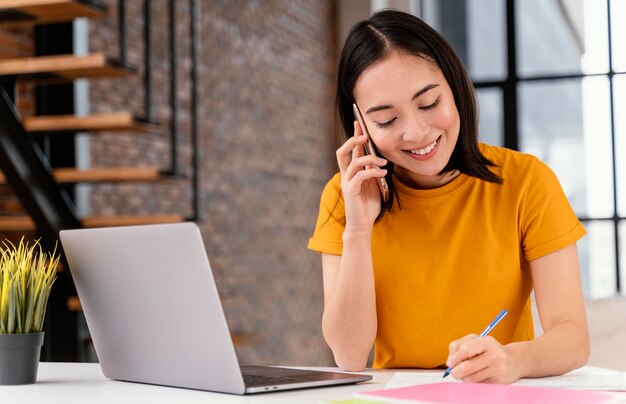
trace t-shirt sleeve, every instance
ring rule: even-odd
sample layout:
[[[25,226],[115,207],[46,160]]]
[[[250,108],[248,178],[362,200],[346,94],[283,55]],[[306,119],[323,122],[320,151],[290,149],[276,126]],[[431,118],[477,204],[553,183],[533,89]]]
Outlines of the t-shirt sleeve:
[[[575,214],[556,176],[549,167],[537,158],[532,168],[525,198],[521,213],[522,247],[525,259],[531,261],[556,251],[576,242],[587,233]]]
[[[345,209],[343,199],[341,195],[340,176],[338,172],[327,184],[324,189],[321,196],[319,212],[315,229],[313,234],[308,243],[308,248],[319,253],[327,253],[337,255],[342,255],[342,236],[345,226]]]

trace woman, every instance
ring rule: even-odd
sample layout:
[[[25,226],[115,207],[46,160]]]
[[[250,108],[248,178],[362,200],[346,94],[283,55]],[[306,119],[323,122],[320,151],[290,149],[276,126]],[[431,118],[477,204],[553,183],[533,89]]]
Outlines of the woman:
[[[467,382],[511,383],[520,378],[562,374],[585,364],[589,355],[589,339],[580,282],[576,241],[586,235],[549,167],[530,155],[477,143],[477,115],[474,90],[462,63],[445,39],[418,18],[398,11],[382,11],[353,27],[343,48],[338,70],[337,109],[347,138],[336,154],[340,172],[332,178],[323,191],[317,225],[308,247],[322,255],[324,295],[323,333],[339,367],[353,371],[363,370],[374,344],[374,367],[394,368],[413,367],[424,368],[453,367],[452,376]],[[367,140],[352,111],[352,102],[358,105],[372,140],[382,157],[364,155],[363,145]],[[534,340],[530,298],[533,286],[544,335]],[[475,336],[504,308],[508,314],[487,338]],[[391,190],[388,202],[383,203],[375,180],[385,176]]]

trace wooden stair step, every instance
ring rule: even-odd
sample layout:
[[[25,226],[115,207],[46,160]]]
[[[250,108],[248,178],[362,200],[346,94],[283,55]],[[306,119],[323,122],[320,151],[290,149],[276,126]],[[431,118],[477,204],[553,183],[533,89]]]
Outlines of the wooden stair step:
[[[126,66],[121,66],[101,53],[95,53],[83,56],[71,55],[58,55],[8,59],[0,60],[0,76],[14,76],[20,79],[26,79],[56,81],[62,81],[83,78],[114,77],[126,77],[135,72],[135,70]]]
[[[25,117],[23,120],[23,124],[26,131],[31,133],[50,132],[69,132],[92,131],[125,131],[158,133],[158,126],[153,124],[142,121],[128,112],[111,112],[109,113],[98,113],[84,116],[68,115],[41,116]]]
[[[106,227],[127,226],[155,224],[176,223],[182,222],[186,219],[180,214],[153,214],[151,215],[138,215],[90,216],[80,219],[82,226],[86,228]],[[0,216],[0,231],[8,232],[21,231],[33,231],[37,229],[34,222],[29,216]]]
[[[0,231],[31,231],[35,230],[35,226],[33,220],[28,216],[0,216]]]
[[[24,208],[21,203],[17,198],[13,197],[7,197],[0,205],[0,210],[3,212],[18,213],[22,213],[25,211]]]
[[[177,223],[185,221],[185,218],[179,214],[155,214],[153,215],[131,215],[99,216],[92,216],[81,219],[81,223],[85,228],[108,227],[128,226],[141,225],[156,224]]]
[[[99,182],[133,182],[156,181],[162,178],[161,177],[158,167],[154,166],[149,166],[145,167],[121,167],[99,168],[84,169],[68,168],[59,168],[53,169],[53,176],[58,183]],[[0,184],[6,184],[6,178],[0,172]]]
[[[80,301],[78,297],[76,296],[72,296],[67,298],[67,309],[70,311],[77,312],[81,312],[82,310],[82,306]]]
[[[90,0],[0,0],[0,25],[14,25],[23,23],[30,24],[46,24],[53,23],[68,22],[80,17],[95,18],[103,18],[106,14],[106,6],[97,1]]]

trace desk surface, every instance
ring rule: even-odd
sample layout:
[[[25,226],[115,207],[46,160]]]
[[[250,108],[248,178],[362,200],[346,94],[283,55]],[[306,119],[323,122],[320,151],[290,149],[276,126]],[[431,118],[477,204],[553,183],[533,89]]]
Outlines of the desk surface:
[[[395,371],[369,371],[374,377],[373,381],[360,385],[351,385],[298,390],[242,396],[135,383],[110,380],[103,376],[99,364],[91,363],[58,363],[40,362],[37,383],[33,385],[13,386],[0,386],[0,395],[2,403],[56,403],[60,404],[87,403],[184,403],[188,404],[201,403],[304,403],[318,403],[322,400],[350,399],[353,392],[380,389],[394,375]],[[321,370],[338,370],[326,368],[315,368]]]
[[[61,404],[84,403],[187,403],[300,403],[305,404],[322,402],[326,400],[350,400],[353,392],[382,389],[395,373],[395,370],[373,370],[365,373],[373,375],[373,380],[363,384],[300,390],[244,396],[239,396],[200,391],[110,380],[104,377],[98,364],[88,363],[53,363],[41,362],[39,369],[37,383],[33,385],[15,386],[0,386],[0,395],[3,403],[57,403]],[[314,368],[321,370],[337,370],[325,368]]]

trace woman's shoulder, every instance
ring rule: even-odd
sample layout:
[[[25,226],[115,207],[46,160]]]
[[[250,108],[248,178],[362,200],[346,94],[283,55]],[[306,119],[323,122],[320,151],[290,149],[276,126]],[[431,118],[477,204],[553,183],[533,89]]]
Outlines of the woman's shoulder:
[[[329,191],[333,191],[338,194],[341,192],[341,177],[340,172],[337,172],[329,179],[324,188],[324,192]]]
[[[322,192],[322,200],[327,201],[336,201],[341,198],[341,179],[340,172],[336,172],[330,179],[326,184]]]
[[[538,158],[530,154],[525,153],[506,148],[480,143],[479,148],[483,155],[494,164],[493,171],[505,179],[517,176],[524,176],[531,173],[540,161]]]

